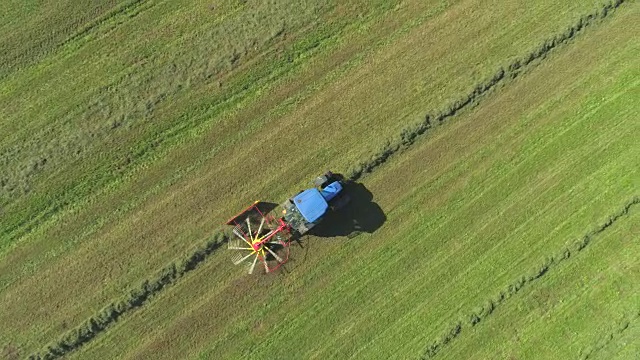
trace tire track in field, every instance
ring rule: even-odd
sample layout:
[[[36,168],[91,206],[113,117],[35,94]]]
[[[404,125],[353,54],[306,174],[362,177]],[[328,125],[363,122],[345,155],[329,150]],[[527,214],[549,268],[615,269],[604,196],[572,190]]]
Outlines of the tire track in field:
[[[479,103],[482,98],[494,89],[535,66],[553,50],[569,42],[588,27],[599,23],[627,0],[615,0],[582,17],[564,32],[546,40],[537,48],[526,55],[515,60],[505,68],[501,67],[490,79],[476,85],[470,93],[453,103],[436,115],[427,114],[424,121],[402,130],[398,139],[388,142],[380,151],[347,172],[347,178],[355,182],[387,162],[394,155],[400,153],[413,145],[418,138],[425,135],[427,131]],[[204,262],[207,258],[226,243],[228,237],[223,231],[218,231],[207,242],[184,259],[171,263],[160,271],[151,279],[146,280],[128,294],[106,306],[99,312],[27,358],[30,359],[57,359],[79,348],[93,339],[128,312],[141,307],[153,297]],[[532,275],[522,277],[512,284],[495,299],[487,302],[480,311],[470,315],[469,324],[457,323],[440,338],[426,349],[423,358],[429,359],[439,352],[441,348],[458,336],[464,327],[473,326],[492,313],[496,306],[516,293],[527,284],[543,276],[550,268],[567,259],[587,246],[592,238],[610,226],[619,218],[627,213],[630,207],[640,202],[640,197],[636,197],[623,209],[622,213],[614,215],[599,229],[586,235],[579,243],[577,248],[572,250],[568,248],[557,257],[551,257]]]
[[[595,230],[591,230],[581,238],[559,252],[549,257],[541,264],[528,273],[521,276],[508,285],[495,296],[487,300],[483,305],[478,307],[467,315],[465,319],[456,322],[435,341],[425,349],[421,359],[431,359],[435,356],[447,345],[460,335],[465,328],[470,328],[480,323],[495,311],[497,307],[503,304],[519,292],[526,286],[531,284],[541,278],[551,270],[567,260],[577,255],[586,248],[599,235],[605,231],[614,224],[629,214],[630,209],[640,203],[640,196],[635,196],[623,206],[622,209],[609,216],[607,221],[598,226]]]

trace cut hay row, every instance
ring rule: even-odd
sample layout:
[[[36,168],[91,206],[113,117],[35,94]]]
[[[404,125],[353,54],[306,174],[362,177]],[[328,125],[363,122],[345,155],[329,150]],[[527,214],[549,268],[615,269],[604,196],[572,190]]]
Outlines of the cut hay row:
[[[635,196],[629,201],[617,212],[609,216],[607,221],[604,222],[596,228],[586,234],[580,239],[549,257],[541,264],[533,270],[521,276],[507,286],[497,295],[487,300],[483,305],[479,306],[474,310],[465,318],[459,320],[443,333],[440,338],[427,347],[421,359],[430,359],[437,355],[444,347],[450,343],[461,334],[462,330],[475,326],[481,322],[494,312],[496,308],[502,305],[525,287],[531,284],[541,278],[551,270],[567,260],[577,255],[587,247],[596,238],[610,227],[623,218],[628,214],[632,207],[640,204],[640,196]]]
[[[58,357],[60,352],[64,354],[74,350],[69,344],[77,343],[78,348],[92,339],[126,312],[138,308],[147,302],[148,298],[158,293],[168,285],[173,283],[185,273],[202,262],[217,249],[224,240],[224,238],[219,238],[221,242],[214,246],[206,245],[200,249],[208,249],[198,254],[199,250],[195,251],[196,256],[190,255],[187,259],[198,259],[193,264],[191,269],[184,267],[184,272],[179,271],[175,272],[170,269],[183,269],[180,266],[170,265],[160,272],[154,279],[146,281],[139,287],[133,291],[139,295],[112,303],[118,304],[122,301],[126,302],[132,299],[139,299],[132,302],[139,305],[121,307],[122,312],[109,312],[110,306],[106,307],[106,316],[102,315],[95,316],[61,338],[61,340],[48,347],[40,353],[34,354],[34,358],[53,358]],[[459,108],[449,114],[446,112],[441,113],[447,116],[443,120],[453,116],[462,109],[466,107],[469,107],[478,102],[479,98],[504,79],[512,78],[509,74],[516,74],[525,70],[525,66],[532,66],[535,59],[528,62],[520,63],[510,72],[501,69],[502,73],[501,77],[493,85],[485,85],[491,82],[484,83],[475,87],[477,89],[481,89],[479,94],[475,89],[470,96],[474,96],[473,100],[466,102],[456,102],[449,109]],[[406,130],[402,132],[401,139],[408,141],[406,143],[401,142],[395,152],[403,149],[411,145],[417,137],[425,133],[427,128],[420,133],[420,129],[412,128],[412,130]],[[383,155],[382,160],[377,162],[365,172],[363,169],[372,162],[364,162],[359,172],[357,168],[350,176],[355,180],[372,171],[377,167],[388,159],[391,154]],[[623,2],[619,1],[605,6],[603,12],[599,11],[595,14],[608,14],[612,8],[616,7]],[[587,24],[592,24],[598,19],[589,14]],[[74,342],[72,338],[75,333],[78,337],[86,340]],[[94,319],[103,319],[107,319],[104,326]],[[574,30],[570,36],[573,37],[578,33]],[[582,24],[579,29],[583,29],[586,25]],[[538,49],[530,54],[535,54],[539,52]],[[177,263],[184,264],[189,262],[182,261]],[[583,16],[579,23],[583,24]],[[117,315],[111,318],[109,314]],[[162,274],[167,274],[171,275],[167,277]],[[544,44],[539,48],[545,48]],[[560,44],[555,43],[554,47]],[[544,58],[543,54],[539,58]],[[524,57],[521,59],[526,59],[529,57]],[[551,49],[546,50],[548,53]],[[175,275],[180,272],[179,276]]]
[[[615,325],[612,330],[608,332],[604,335],[589,348],[581,351],[579,358],[582,360],[587,360],[589,359],[610,344],[614,339],[618,338],[628,330],[640,320],[640,309],[632,314],[627,314],[617,323]]]
[[[356,180],[369,173],[386,162],[388,158],[412,145],[420,136],[424,135],[427,131],[453,117],[460,112],[477,104],[483,96],[507,80],[516,78],[520,74],[530,69],[561,45],[568,43],[581,33],[587,28],[597,23],[610,15],[626,1],[624,0],[614,0],[601,8],[579,18],[577,22],[568,27],[566,31],[550,38],[541,43],[537,48],[526,55],[514,60],[505,68],[498,69],[490,79],[475,85],[470,93],[451,104],[436,114],[429,113],[425,115],[424,121],[403,130],[398,138],[388,141],[386,145],[368,160],[359,164],[346,173],[349,178]]]
[[[161,270],[153,277],[144,281],[121,298],[110,303],[93,316],[86,320],[80,325],[69,331],[54,343],[47,346],[44,350],[30,355],[28,359],[57,359],[77,349],[93,339],[124,314],[142,306],[151,298],[189,272],[193,270],[209,256],[229,240],[224,233],[220,232],[214,235],[202,246],[193,251],[189,256],[179,261],[172,262]]]

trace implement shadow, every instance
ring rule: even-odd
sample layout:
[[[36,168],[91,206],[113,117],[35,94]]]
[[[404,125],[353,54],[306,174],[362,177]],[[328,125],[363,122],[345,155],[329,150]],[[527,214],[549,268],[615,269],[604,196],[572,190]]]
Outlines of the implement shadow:
[[[256,205],[259,210],[264,214],[267,214],[276,208],[278,205],[274,203],[261,201],[256,204]]]

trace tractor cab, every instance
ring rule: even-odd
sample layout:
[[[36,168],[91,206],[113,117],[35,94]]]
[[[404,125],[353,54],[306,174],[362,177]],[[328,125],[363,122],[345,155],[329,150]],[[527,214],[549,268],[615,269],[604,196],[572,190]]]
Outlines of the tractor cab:
[[[316,187],[302,191],[282,204],[283,210],[283,219],[287,223],[300,235],[304,234],[320,222],[322,218],[329,209],[337,210],[345,205],[349,200],[347,196],[342,193],[343,187],[342,181],[335,179],[333,174],[329,172],[313,180]]]

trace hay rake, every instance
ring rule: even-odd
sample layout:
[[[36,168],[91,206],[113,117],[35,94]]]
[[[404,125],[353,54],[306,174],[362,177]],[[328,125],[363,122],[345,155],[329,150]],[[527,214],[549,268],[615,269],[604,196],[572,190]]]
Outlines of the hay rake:
[[[234,251],[233,261],[235,265],[245,264],[248,268],[248,273],[253,274],[259,262],[266,273],[273,272],[287,262],[289,257],[289,246],[292,239],[302,236],[321,221],[323,217],[329,209],[336,210],[345,206],[351,200],[343,190],[344,183],[341,176],[328,172],[312,181],[315,187],[300,192],[283,203],[278,210],[261,208],[262,203],[257,201],[236,216],[227,221],[227,225],[233,226],[232,232],[233,236],[228,243],[228,249]]]

